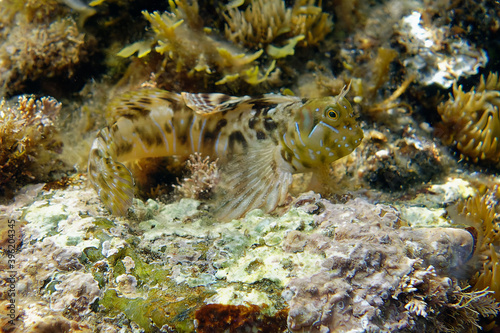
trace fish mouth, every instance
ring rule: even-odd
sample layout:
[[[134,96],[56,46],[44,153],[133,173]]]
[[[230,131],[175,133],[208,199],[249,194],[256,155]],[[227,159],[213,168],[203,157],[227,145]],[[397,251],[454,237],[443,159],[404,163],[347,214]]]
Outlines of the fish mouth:
[[[363,135],[363,131],[361,130],[359,131],[357,131],[356,135],[352,136],[346,143],[350,146],[349,147],[345,147],[351,152],[354,151],[361,143],[364,136]]]
[[[363,139],[363,135],[361,132],[361,135],[357,136],[349,141],[350,145],[353,149],[353,150],[358,147],[361,143]]]

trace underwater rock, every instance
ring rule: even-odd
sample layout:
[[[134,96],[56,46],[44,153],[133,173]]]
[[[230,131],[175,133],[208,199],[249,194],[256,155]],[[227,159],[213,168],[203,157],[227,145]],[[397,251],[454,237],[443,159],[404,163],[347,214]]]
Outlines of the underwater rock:
[[[137,289],[137,280],[134,275],[125,274],[124,274],[117,276],[116,281],[118,285],[118,290],[125,295],[130,298],[132,298],[135,296],[140,296],[140,295],[136,293]]]
[[[79,320],[80,327],[116,329],[120,326],[152,332],[161,327],[174,332],[210,331],[214,328],[263,329],[271,327],[279,330],[324,332],[372,329],[388,330],[405,327],[407,331],[418,331],[419,327],[433,328],[444,321],[436,304],[449,304],[467,293],[456,288],[465,266],[473,248],[473,237],[468,231],[458,228],[405,228],[409,221],[401,221],[399,211],[390,206],[372,203],[358,196],[341,204],[334,204],[311,191],[298,197],[281,216],[269,216],[258,210],[251,211],[244,218],[225,223],[215,221],[197,200],[185,199],[167,205],[150,200],[145,203],[137,199],[127,219],[106,215],[94,192],[72,181],[68,187],[41,192],[34,202],[18,208],[25,210],[24,242],[17,256],[20,328],[30,329],[45,322],[44,317],[62,315],[69,320]],[[435,301],[427,301],[426,283],[442,290]],[[486,294],[475,295],[494,313],[496,304]],[[429,282],[419,283],[415,278],[426,272]],[[451,306],[445,309],[452,315],[458,315]],[[217,324],[214,318],[226,320]],[[416,288],[403,287],[412,283]],[[455,295],[447,300],[445,294]]]
[[[88,333],[92,332],[90,328],[84,324],[80,324],[76,321],[69,320],[64,317],[60,315],[54,316],[48,316],[44,318],[31,327],[27,332],[30,333]]]
[[[90,306],[100,295],[100,290],[97,282],[92,275],[93,274],[78,272],[74,272],[66,275],[58,275],[53,281],[55,291],[50,294],[50,308],[56,311],[65,311],[76,317],[83,317],[90,312]]]
[[[313,232],[303,232],[301,237],[296,230],[293,237],[287,237],[283,244],[285,251],[303,251],[305,255],[319,252],[324,258],[318,265],[317,269],[306,276],[294,278],[288,283],[282,294],[289,306],[288,327],[293,331],[325,332],[372,331],[396,331],[404,328],[410,331],[414,331],[416,315],[404,310],[404,304],[396,300],[398,296],[397,289],[400,283],[410,274],[421,267],[438,267],[439,272],[437,276],[447,276],[454,270],[462,268],[473,251],[474,240],[471,234],[464,230],[447,228],[415,230],[397,227],[399,223],[398,212],[389,206],[381,205],[373,205],[359,198],[350,201],[343,205],[332,204],[325,200],[317,198],[315,203],[323,207],[324,211],[314,217],[314,222],[317,227]],[[452,284],[442,287],[449,292],[453,292]],[[430,331],[434,324],[428,321],[425,328]],[[295,276],[300,268],[296,267],[292,272]],[[439,312],[435,305],[426,304]],[[441,300],[447,302],[446,293]]]
[[[451,27],[443,26],[439,27],[431,23],[425,23],[421,18],[422,14],[417,11],[413,11],[410,15],[403,17],[399,25],[399,42],[407,48],[408,57],[403,60],[405,67],[416,72],[418,81],[424,85],[437,84],[445,88],[449,88],[453,84],[454,80],[462,76],[466,76],[478,73],[479,67],[484,67],[489,60],[485,51],[476,47],[466,40],[450,37],[448,31]]]
[[[417,186],[426,183],[444,173],[446,165],[441,153],[435,143],[425,138],[418,137],[414,134],[406,133],[404,138],[398,139],[391,143],[385,143],[377,138],[376,136],[370,135],[371,141],[367,143],[367,148],[364,152],[367,157],[365,167],[362,172],[364,180],[369,183],[371,187],[391,192],[406,190],[416,185]]]

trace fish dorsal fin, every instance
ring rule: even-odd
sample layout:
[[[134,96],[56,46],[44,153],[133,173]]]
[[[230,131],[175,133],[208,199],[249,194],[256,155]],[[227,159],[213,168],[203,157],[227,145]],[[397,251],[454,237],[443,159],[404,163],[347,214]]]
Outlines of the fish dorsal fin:
[[[271,93],[270,94],[266,94],[261,97],[253,99],[248,103],[252,103],[253,100],[258,101],[261,103],[276,104],[287,104],[291,103],[300,102],[301,100],[302,99],[296,96],[284,95],[277,94]]]
[[[198,114],[203,115],[207,115],[211,114],[225,111],[229,111],[236,108],[240,103],[251,98],[247,96],[239,97],[234,97],[227,95],[219,93],[203,93],[195,94],[182,92],[181,94],[185,104],[194,111]]]
[[[220,219],[226,221],[240,217],[251,210],[259,208],[266,212],[270,212],[285,201],[292,178],[291,167],[282,159],[279,146],[267,143],[249,147],[246,152],[233,157],[231,161],[223,171],[224,177],[218,187],[217,199],[219,203],[216,210],[216,216]]]
[[[160,107],[164,107],[168,102],[173,108],[181,102],[180,95],[172,92],[155,88],[145,88],[143,89],[135,90],[126,92],[115,98],[108,104],[106,112],[106,117],[109,124],[116,122],[119,118],[124,117],[131,119],[137,119],[149,114],[150,110]]]

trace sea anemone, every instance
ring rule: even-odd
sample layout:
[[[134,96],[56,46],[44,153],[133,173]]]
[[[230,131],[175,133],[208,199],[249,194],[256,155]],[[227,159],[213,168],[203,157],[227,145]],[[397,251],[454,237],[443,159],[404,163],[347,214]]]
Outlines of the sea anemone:
[[[498,217],[494,207],[498,204],[496,196],[497,188],[482,195],[478,193],[464,201],[460,202],[454,206],[450,207],[448,211],[454,222],[466,225],[476,238],[476,245],[475,254],[483,266],[470,282],[474,290],[482,290],[488,287],[493,293],[495,300],[500,302],[500,225],[497,219]]]
[[[263,1],[265,0],[252,0],[244,11],[233,8],[229,9],[228,14],[223,14],[227,22],[225,31],[226,37],[234,43],[238,43],[250,48],[261,48],[269,44],[282,35],[288,37],[288,41],[292,41],[300,46],[316,45],[323,40],[328,33],[332,31],[333,23],[330,15],[322,11],[320,0],[316,6],[316,0],[296,0],[292,8],[285,7],[285,1],[279,0]],[[298,36],[301,36],[299,40],[295,41]]]
[[[500,133],[500,117],[499,113],[500,101],[500,82],[496,73],[490,73],[486,80],[481,76],[480,84],[476,89],[472,88],[469,92],[464,93],[461,86],[457,86],[456,81],[453,85],[453,92],[449,100],[438,106],[438,111],[441,116],[443,123],[443,129],[445,133],[445,140],[449,144],[453,142],[464,157],[468,158],[475,162],[480,160],[498,163],[500,158],[500,148],[498,144]]]
[[[241,44],[250,48],[255,47],[261,48],[265,45],[270,43],[277,37],[291,30],[291,22],[292,10],[285,7],[284,1],[280,0],[272,0],[268,1],[260,0],[252,0],[243,12],[235,8],[229,9],[227,14],[224,14],[227,24],[225,28],[226,37],[233,42],[237,44]]]
[[[331,32],[333,28],[333,23],[330,15],[322,11],[320,0],[316,6],[315,4],[316,0],[296,0],[292,12],[292,17],[291,21],[292,25],[292,35],[296,36],[299,35],[304,35],[305,39],[300,42],[299,46],[317,45],[319,42],[323,41],[327,34]]]

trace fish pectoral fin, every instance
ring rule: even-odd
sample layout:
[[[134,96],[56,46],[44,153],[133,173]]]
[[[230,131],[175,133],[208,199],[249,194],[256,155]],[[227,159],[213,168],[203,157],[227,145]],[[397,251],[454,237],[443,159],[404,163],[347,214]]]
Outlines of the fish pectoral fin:
[[[222,178],[216,190],[218,204],[216,211],[217,218],[225,221],[241,217],[251,210],[259,208],[267,213],[273,210],[286,199],[289,187],[292,181],[292,175],[290,166],[282,159],[279,147],[275,146],[269,147],[263,145],[260,147],[253,147],[243,154],[233,157],[231,162],[222,172]]]
[[[220,112],[227,111],[233,109],[240,103],[249,99],[249,96],[239,97],[234,97],[223,94],[217,93],[208,94],[204,93],[195,94],[182,92],[181,94],[185,104],[191,109],[200,115],[207,115]]]
[[[131,172],[121,163],[113,160],[109,157],[104,157],[89,161],[89,178],[106,208],[110,210],[113,215],[122,216],[126,215],[128,209],[132,204],[134,193],[134,182]]]

